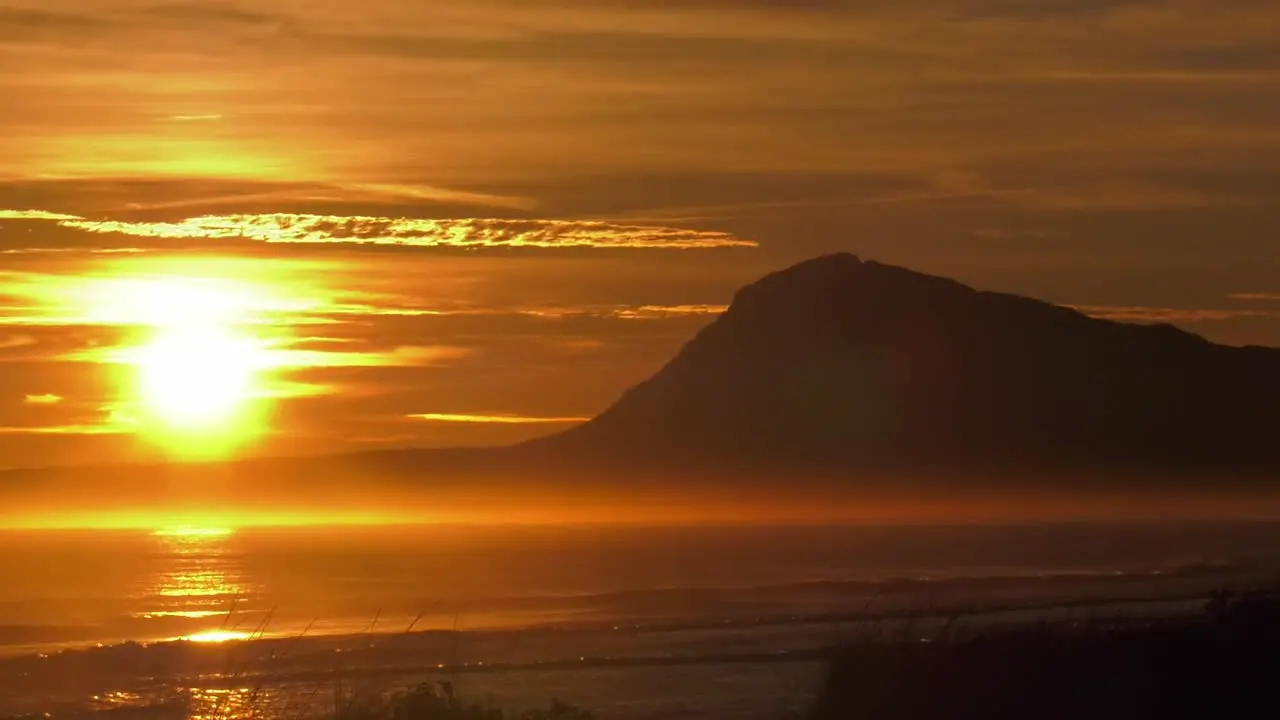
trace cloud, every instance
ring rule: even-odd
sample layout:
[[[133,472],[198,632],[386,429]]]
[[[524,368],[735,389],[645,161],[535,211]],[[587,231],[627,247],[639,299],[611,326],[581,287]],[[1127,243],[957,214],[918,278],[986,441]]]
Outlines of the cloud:
[[[533,210],[538,203],[530,197],[507,196],[406,183],[390,183],[350,182],[337,184],[336,187],[350,194],[344,200],[349,201],[387,199],[397,201],[426,201],[438,203],[454,203],[486,207],[522,210]]]
[[[373,368],[426,367],[446,364],[469,357],[474,352],[471,348],[454,346],[429,346],[399,345],[387,348],[363,351],[317,350],[296,348],[289,339],[277,342],[254,341],[254,352],[262,369],[269,371],[326,368]],[[137,346],[83,349],[66,354],[57,359],[76,362],[131,365],[139,363]],[[291,392],[306,388],[290,388]]]
[[[1272,313],[1250,310],[1203,309],[1136,306],[1087,306],[1075,305],[1070,307],[1092,317],[1123,322],[1150,323],[1191,323],[1223,321],[1251,317],[1268,317]]]
[[[478,414],[419,413],[406,415],[408,418],[432,422],[449,423],[484,424],[575,424],[586,422],[592,418],[584,417],[542,417],[500,413]]]
[[[121,435],[130,434],[133,430],[123,427],[108,425],[62,425],[60,426],[24,427],[16,426],[0,426],[0,435],[82,435],[86,436],[105,435]]]
[[[994,162],[1021,162],[1031,167],[1076,167],[1105,178],[1103,165],[1160,166],[1178,158],[1192,167],[1231,147],[1276,148],[1273,94],[1241,84],[1276,81],[1275,10],[1260,2],[962,0],[955,2],[700,0],[680,3],[655,0],[429,3],[370,0],[367,11],[339,3],[264,9],[248,1],[169,3],[147,11],[129,3],[106,6],[68,0],[67,13],[112,22],[111,33],[66,34],[61,51],[0,83],[0,95],[20,94],[0,127],[5,164],[27,177],[137,175],[180,181],[233,169],[237,177],[260,169],[271,178],[329,178],[335,187],[298,190],[295,202],[342,195],[338,183],[477,187],[493,182],[551,183],[570,175],[598,185],[569,212],[542,212],[543,217],[600,217],[633,195],[617,178],[681,170],[774,173],[844,170],[920,175],[954,168],[982,173]],[[1201,206],[1220,198],[1171,188],[1141,187],[1026,194],[1031,210],[1130,209]],[[749,197],[739,188],[708,204],[719,215],[805,199]],[[100,49],[102,68],[85,68],[78,41],[101,42],[109,34],[119,47]],[[238,212],[317,209],[237,206],[253,195],[212,202]],[[223,117],[219,123],[155,122],[170,115]],[[77,108],[105,108],[88,124]],[[995,177],[993,187],[1026,190]],[[218,62],[183,60],[204,53]],[[166,207],[145,197],[138,207]]]
[[[178,114],[166,116],[166,119],[175,122],[213,122],[224,119],[225,115],[214,113],[206,114]]]
[[[340,322],[358,319],[362,316],[407,317],[492,317],[496,316],[525,317],[554,320],[577,319],[611,319],[634,320],[669,319],[720,315],[729,307],[721,304],[637,305],[618,304],[614,305],[597,304],[576,306],[470,307],[433,307],[398,305],[341,304],[325,310],[325,317]]]
[[[459,314],[514,315],[553,320],[592,319],[647,320],[693,318],[718,315],[727,310],[729,306],[716,304],[646,305],[586,305],[574,307],[560,306],[537,306],[514,308],[493,308],[473,311],[463,310],[431,314]]]
[[[649,319],[665,319],[677,317],[704,316],[712,316],[719,315],[728,310],[728,305],[702,305],[646,305],[637,307],[633,309],[621,309],[614,312],[614,316],[619,318],[640,320]]]
[[[140,239],[153,242],[131,243],[129,247],[164,249],[173,245],[163,241],[190,241],[226,243],[265,243],[269,244],[390,246],[414,248],[619,248],[686,249],[737,247],[753,247],[757,244],[725,232],[696,230],[650,225],[628,225],[597,221],[477,219],[425,219],[398,217],[277,214],[206,215],[173,222],[74,219],[58,221],[59,227],[100,235]],[[48,249],[28,244],[20,250]]]
[[[1054,80],[1096,83],[1146,84],[1153,83],[1225,83],[1272,84],[1280,81],[1280,72],[1272,70],[1242,71],[1196,70],[1138,70],[1114,72],[1100,71],[1057,71],[1049,73],[1045,76],[1045,80]]]
[[[80,216],[39,210],[22,210],[0,209],[0,220],[37,220],[60,221],[72,221],[81,220]]]
[[[98,176],[7,178],[0,174],[0,202],[17,209],[6,210],[0,205],[0,219],[80,220],[85,216],[110,217],[121,214],[176,219],[160,211],[219,206],[234,212],[249,214],[261,207],[276,212],[328,207],[349,215],[374,214],[360,211],[378,208],[384,215],[387,207],[412,208],[412,215],[428,208],[445,216],[455,216],[466,209],[480,207],[496,210],[529,211],[538,206],[536,199],[523,195],[457,188],[413,180],[378,180],[288,181],[194,176],[165,178]],[[163,120],[177,126],[230,121],[228,115],[213,113],[162,116]],[[56,207],[60,212],[29,209]],[[168,131],[151,129],[150,133],[162,135]]]
[[[438,205],[452,207],[476,207],[528,211],[536,208],[537,202],[533,198],[472,192],[419,184],[353,182],[345,183],[311,184],[306,183],[292,184],[277,183],[263,184],[256,188],[249,184],[240,190],[225,191],[221,194],[196,195],[164,200],[146,200],[129,202],[124,209],[130,211],[157,211],[207,207],[240,207],[256,205],[323,204],[335,206],[369,205],[394,206]],[[74,216],[66,219],[79,220],[85,219]]]
[[[13,335],[0,336],[0,350],[20,348],[28,347],[36,343],[36,339],[28,334],[11,334]],[[8,309],[0,309],[0,313],[4,315],[2,322],[9,325],[8,313],[12,311]],[[12,323],[16,325],[23,323]]]
[[[1227,195],[1169,187],[1145,186],[1104,181],[1091,186],[1067,187],[1049,187],[1007,192],[1003,195],[1014,203],[1032,209],[1055,211],[1082,210],[1100,211],[1153,210],[1202,207],[1235,204],[1241,200]]]
[[[53,394],[45,393],[47,394],[27,394],[24,398],[24,404],[29,405],[46,406],[59,404],[65,399],[60,396]]]
[[[267,351],[270,365],[277,368],[332,368],[355,367],[421,367],[445,364],[470,357],[474,352],[472,348],[453,346],[396,346],[384,351],[317,351],[293,349],[287,346]]]
[[[1259,301],[1266,302],[1273,301],[1280,302],[1280,293],[1236,293],[1229,296],[1232,299],[1246,301]]]
[[[245,25],[282,25],[290,22],[287,16],[272,14],[229,2],[203,1],[205,2],[171,2],[154,4],[144,9],[142,15],[164,20],[182,23],[194,23],[206,26],[210,23],[225,23]]]
[[[35,8],[7,7],[0,7],[0,41],[14,41],[23,42],[41,38],[55,38],[69,33],[88,32],[101,27],[102,19],[90,15],[49,11]]]

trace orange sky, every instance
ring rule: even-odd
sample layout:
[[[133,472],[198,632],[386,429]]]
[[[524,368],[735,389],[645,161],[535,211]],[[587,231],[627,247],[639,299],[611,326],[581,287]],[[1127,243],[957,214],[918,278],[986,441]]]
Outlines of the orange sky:
[[[601,411],[627,386],[651,374],[751,278],[819,252],[846,250],[995,289],[1031,294],[1116,319],[1175,322],[1222,342],[1280,344],[1280,11],[1265,0],[967,0],[902,3],[831,0],[469,0],[267,1],[3,0],[0,11],[0,467],[158,457],[174,448],[137,424],[139,381],[128,358],[193,306],[170,292],[206,294],[271,359],[257,382],[259,432],[236,453],[305,453],[346,448],[500,443],[544,433]]]

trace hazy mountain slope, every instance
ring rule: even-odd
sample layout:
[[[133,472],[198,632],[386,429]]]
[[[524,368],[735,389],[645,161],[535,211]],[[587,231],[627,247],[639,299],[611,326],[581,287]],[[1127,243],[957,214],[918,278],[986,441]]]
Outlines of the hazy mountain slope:
[[[791,467],[863,464],[896,465],[1023,462],[1073,465],[1261,468],[1277,466],[1276,436],[1280,431],[1280,349],[1222,347],[1174,327],[1124,324],[1090,318],[1076,311],[1017,296],[977,291],[956,282],[839,254],[817,258],[766,277],[738,292],[729,310],[694,338],[668,365],[591,422],[527,446],[535,453],[631,463],[656,461],[671,465],[742,461]]]

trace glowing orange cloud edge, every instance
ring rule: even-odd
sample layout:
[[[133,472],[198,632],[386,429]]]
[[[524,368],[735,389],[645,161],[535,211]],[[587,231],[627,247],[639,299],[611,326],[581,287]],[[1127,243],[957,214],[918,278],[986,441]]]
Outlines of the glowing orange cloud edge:
[[[420,413],[407,415],[411,419],[433,422],[481,424],[573,424],[586,422],[592,419],[587,417],[541,417],[525,416],[514,414],[462,414],[440,413]]]
[[[352,244],[427,247],[629,248],[678,249],[729,247],[757,247],[757,243],[723,232],[645,225],[627,225],[601,221],[557,220],[518,220],[485,218],[443,219],[274,213],[214,215],[194,217],[175,222],[62,219],[58,225],[91,233],[162,239],[237,240],[292,244]]]

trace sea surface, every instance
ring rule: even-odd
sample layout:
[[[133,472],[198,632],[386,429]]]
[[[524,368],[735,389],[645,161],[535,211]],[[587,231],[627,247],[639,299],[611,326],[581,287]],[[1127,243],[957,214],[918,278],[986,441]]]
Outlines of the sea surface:
[[[163,532],[61,531],[0,533],[0,717],[24,716],[189,718],[318,717],[339,698],[446,680],[464,695],[514,708],[537,706],[557,697],[591,709],[601,718],[785,718],[799,714],[822,680],[822,649],[856,639],[931,637],[1012,622],[1192,612],[1214,588],[1256,583],[1280,575],[1280,524],[1189,524],[913,527],[429,527],[223,530],[197,527]]]

